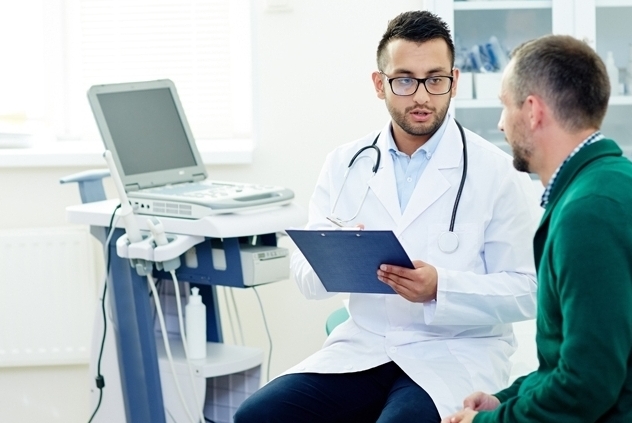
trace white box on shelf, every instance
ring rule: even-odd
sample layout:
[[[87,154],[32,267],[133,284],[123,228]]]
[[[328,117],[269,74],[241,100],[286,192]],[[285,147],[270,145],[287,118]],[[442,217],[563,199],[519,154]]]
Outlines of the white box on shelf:
[[[500,91],[502,74],[498,72],[493,73],[478,73],[474,74],[474,81],[475,97],[478,99],[494,99],[498,98]]]
[[[457,85],[457,95],[454,97],[457,99],[473,99],[473,95],[474,91],[473,86],[473,73],[469,72],[460,73]]]

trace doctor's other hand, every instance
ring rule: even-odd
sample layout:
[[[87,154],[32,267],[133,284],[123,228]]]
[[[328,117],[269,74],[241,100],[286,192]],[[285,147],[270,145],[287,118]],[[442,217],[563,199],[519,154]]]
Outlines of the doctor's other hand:
[[[414,269],[410,269],[398,266],[386,264],[382,264],[377,272],[378,279],[391,287],[398,294],[409,301],[414,302],[425,302],[430,301],[436,298],[438,274],[436,268],[429,264],[419,260],[413,261]]]
[[[466,408],[454,414],[443,419],[440,423],[471,423],[478,412],[473,410],[469,408]]]

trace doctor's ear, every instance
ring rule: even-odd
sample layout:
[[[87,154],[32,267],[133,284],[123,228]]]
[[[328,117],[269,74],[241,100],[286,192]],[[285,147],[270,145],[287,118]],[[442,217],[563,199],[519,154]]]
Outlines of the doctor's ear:
[[[458,81],[460,74],[460,70],[457,68],[453,68],[452,73],[453,78],[451,90],[451,95],[450,93],[451,98],[453,98],[457,95]]]
[[[372,73],[372,78],[376,92],[378,98],[383,100],[385,99],[384,84],[384,80],[379,72],[378,73],[377,71]]]

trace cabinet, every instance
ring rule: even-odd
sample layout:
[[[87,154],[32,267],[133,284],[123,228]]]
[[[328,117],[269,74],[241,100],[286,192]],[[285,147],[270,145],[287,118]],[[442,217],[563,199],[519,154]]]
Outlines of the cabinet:
[[[604,59],[610,50],[613,54],[615,63],[619,69],[619,88],[622,94],[611,97],[607,114],[602,129],[604,134],[616,140],[623,149],[626,157],[632,157],[632,123],[630,119],[632,115],[632,74],[627,75],[628,62],[632,59],[630,55],[632,51],[632,0],[593,0],[595,6],[585,11],[595,23],[592,28],[593,32],[588,34],[581,34],[588,38],[594,40],[592,44],[600,56]]]
[[[494,35],[506,51],[510,51],[523,42],[547,34],[568,34],[587,41],[605,61],[608,51],[612,51],[619,71],[619,81],[623,89],[620,95],[612,96],[608,112],[602,128],[603,133],[619,142],[628,157],[632,157],[632,120],[628,119],[632,112],[632,86],[626,87],[626,69],[632,44],[632,0],[525,0],[521,1],[505,0],[425,0],[424,7],[442,17],[452,29],[457,53],[470,50],[473,46],[487,43]],[[485,86],[481,89],[474,78],[474,95],[469,95],[466,73],[457,96],[452,105],[455,117],[466,127],[474,131],[509,153],[510,149],[497,127],[501,106],[498,96],[499,75],[489,75],[485,77]]]

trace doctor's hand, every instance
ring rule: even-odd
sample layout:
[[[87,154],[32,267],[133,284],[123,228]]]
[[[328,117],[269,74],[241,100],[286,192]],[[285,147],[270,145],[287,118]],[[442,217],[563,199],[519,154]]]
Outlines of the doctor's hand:
[[[391,287],[399,295],[412,302],[426,302],[437,298],[436,297],[438,276],[436,268],[427,263],[419,260],[413,261],[414,269],[410,269],[394,265],[382,264],[377,272],[378,279]]]
[[[363,230],[365,229],[365,225],[360,223],[355,226],[346,227],[342,227],[339,229],[346,230]]]

